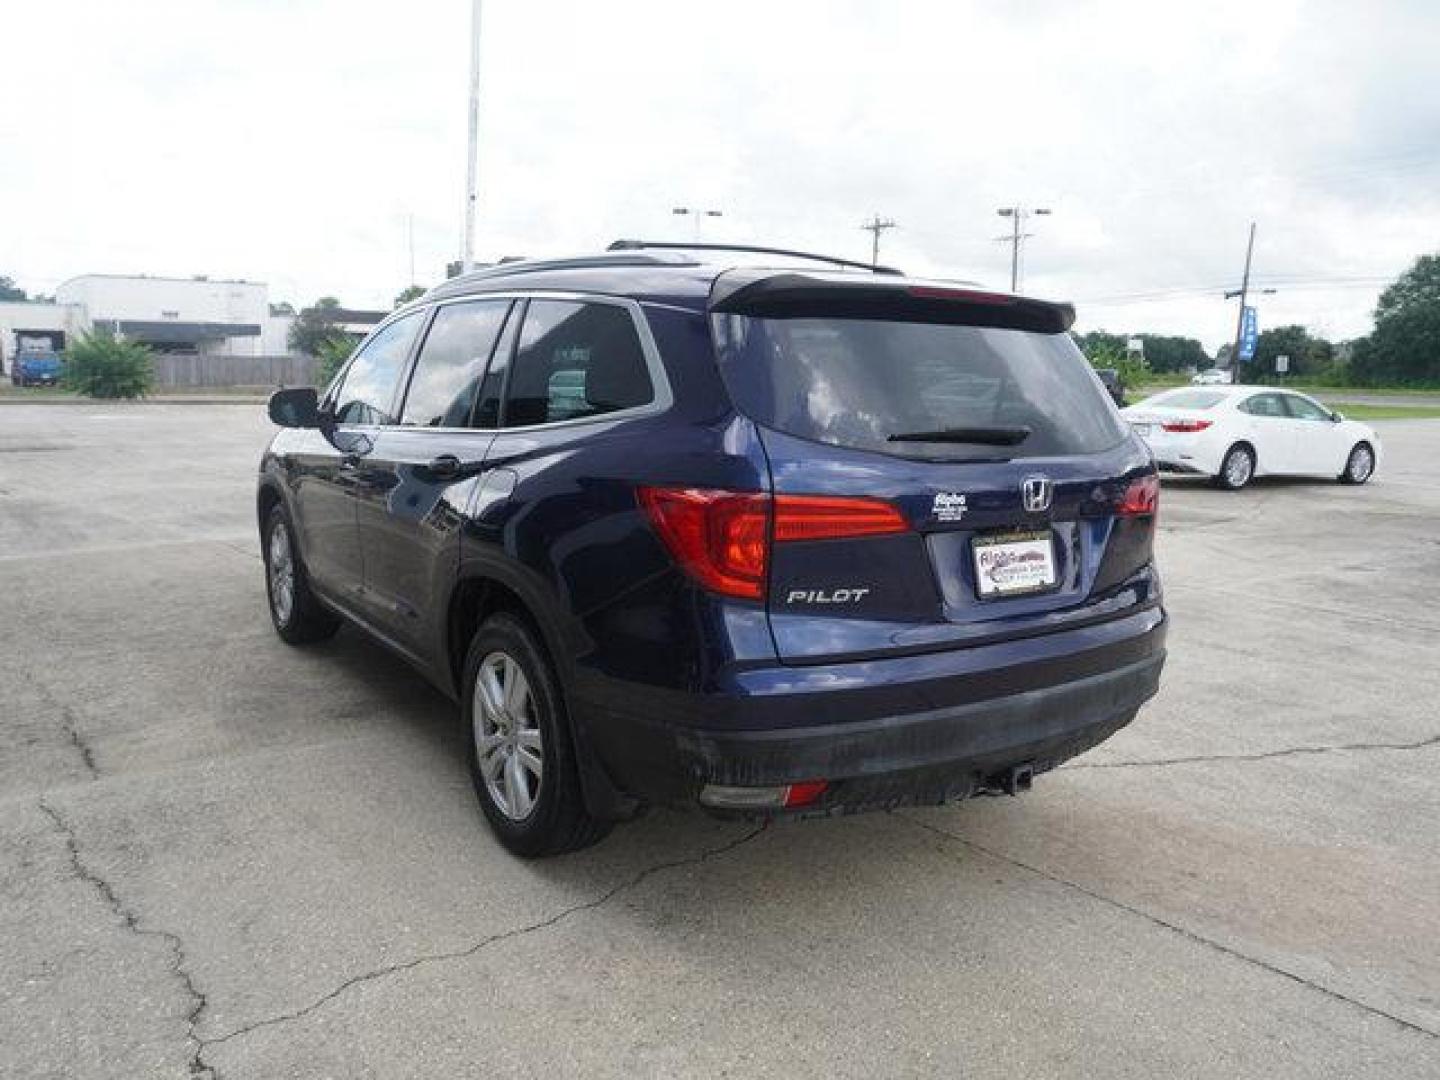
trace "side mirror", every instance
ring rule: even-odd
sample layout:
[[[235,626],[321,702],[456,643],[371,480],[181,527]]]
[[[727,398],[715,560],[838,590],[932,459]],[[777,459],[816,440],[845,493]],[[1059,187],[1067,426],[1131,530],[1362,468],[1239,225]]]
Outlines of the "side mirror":
[[[1345,418],[1343,414],[1338,411],[1332,411],[1330,414],[1330,418],[1332,422],[1337,423],[1343,422]]]
[[[272,394],[268,403],[268,415],[272,422],[281,427],[294,428],[317,428],[322,427],[317,390],[313,387],[297,387],[278,390]]]

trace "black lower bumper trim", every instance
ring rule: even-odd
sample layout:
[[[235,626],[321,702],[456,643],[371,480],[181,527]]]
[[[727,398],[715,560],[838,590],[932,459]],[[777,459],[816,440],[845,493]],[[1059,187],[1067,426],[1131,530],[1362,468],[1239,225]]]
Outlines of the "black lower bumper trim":
[[[892,805],[953,799],[986,787],[991,777],[1023,763],[1039,774],[1108,738],[1132,719],[1139,707],[1156,692],[1165,655],[1161,650],[1139,662],[1062,683],[986,700],[904,715],[850,723],[768,730],[708,731],[614,719],[594,732],[608,766],[626,788],[644,797],[666,801],[692,801],[705,783],[755,787],[823,779],[832,784],[820,811],[843,805]]]

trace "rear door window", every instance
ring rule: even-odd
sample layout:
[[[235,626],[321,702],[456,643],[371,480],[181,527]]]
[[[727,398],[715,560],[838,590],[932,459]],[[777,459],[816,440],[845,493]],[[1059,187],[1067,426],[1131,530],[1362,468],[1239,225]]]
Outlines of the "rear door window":
[[[901,456],[943,460],[962,460],[1073,455],[1107,450],[1127,438],[1126,428],[1069,335],[959,325],[838,318],[761,318],[717,313],[713,318],[722,370],[736,405],[755,421],[789,434],[831,444]]]
[[[401,317],[383,327],[365,342],[350,363],[332,398],[337,423],[352,425],[387,425],[396,423],[392,412],[401,375],[422,318],[422,312],[414,312]]]
[[[528,305],[510,373],[501,426],[518,427],[591,417],[650,404],[656,397],[638,332],[629,310],[617,304],[533,299]]]
[[[1262,393],[1249,398],[1240,406],[1241,410],[1250,415],[1271,418],[1289,418],[1290,413],[1286,410],[1282,395],[1275,393]]]
[[[1287,394],[1282,397],[1291,416],[1297,419],[1316,421],[1330,421],[1330,413],[1314,402],[1306,398],[1291,394]]]
[[[400,421],[405,426],[464,427],[469,425],[476,394],[505,321],[510,305],[507,300],[483,300],[440,306],[426,335],[414,368]]]

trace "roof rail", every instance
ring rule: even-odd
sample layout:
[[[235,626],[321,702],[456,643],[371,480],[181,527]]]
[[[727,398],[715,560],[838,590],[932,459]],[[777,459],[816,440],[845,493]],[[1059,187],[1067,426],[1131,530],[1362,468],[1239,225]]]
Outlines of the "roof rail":
[[[437,294],[452,287],[471,282],[546,271],[606,267],[674,266],[698,265],[694,260],[662,255],[633,252],[616,252],[565,258],[509,261],[459,275],[435,286],[430,293]]]
[[[618,239],[608,246],[607,251],[637,251],[651,249],[669,250],[724,251],[763,254],[799,258],[882,274],[898,275],[902,272],[892,267],[856,261],[839,257],[780,248],[739,244],[689,243],[632,239]]]

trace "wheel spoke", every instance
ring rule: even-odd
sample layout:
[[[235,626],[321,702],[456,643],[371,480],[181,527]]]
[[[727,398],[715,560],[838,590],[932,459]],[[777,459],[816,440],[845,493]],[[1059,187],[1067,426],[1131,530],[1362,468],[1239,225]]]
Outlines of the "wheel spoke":
[[[543,746],[542,735],[538,728],[524,728],[517,731],[515,735],[517,747],[540,752]]]
[[[543,770],[543,759],[539,753],[534,750],[522,747],[516,747],[515,758],[537,781],[541,778]]]
[[[505,660],[505,683],[504,706],[511,716],[517,718],[522,715],[529,698],[528,684],[523,672],[515,661],[507,656]]]
[[[488,662],[480,670],[478,682],[478,690],[487,715],[492,721],[503,711],[504,693],[493,667]]]
[[[531,810],[531,799],[526,778],[517,756],[512,756],[507,760],[505,782],[507,798],[510,805],[510,812],[516,819],[525,817]]]
[[[482,773],[489,782],[499,782],[501,770],[507,761],[507,756],[502,746],[496,746],[483,753],[480,759]]]

